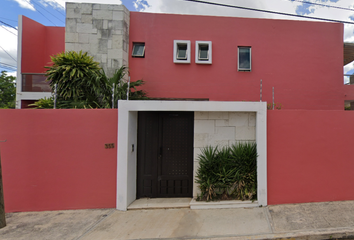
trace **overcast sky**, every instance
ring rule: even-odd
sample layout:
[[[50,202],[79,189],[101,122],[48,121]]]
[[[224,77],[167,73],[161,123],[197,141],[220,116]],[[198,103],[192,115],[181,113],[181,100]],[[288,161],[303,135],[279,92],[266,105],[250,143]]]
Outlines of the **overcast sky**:
[[[14,75],[16,70],[17,48],[17,29],[18,15],[24,15],[46,26],[65,26],[65,0],[0,0],[0,71],[5,70]],[[205,1],[272,11],[288,13],[303,16],[307,16],[339,20],[341,21],[354,22],[354,0],[203,0]],[[124,4],[131,11],[142,11],[160,13],[193,14],[243,17],[306,20],[305,19],[245,10],[196,3],[183,0],[80,0],[70,0],[70,2],[92,2],[116,4]],[[345,29],[343,38],[345,42],[354,42],[354,24],[345,24]],[[352,72],[353,64],[349,64],[344,68],[344,72]],[[311,2],[312,4],[306,3]]]

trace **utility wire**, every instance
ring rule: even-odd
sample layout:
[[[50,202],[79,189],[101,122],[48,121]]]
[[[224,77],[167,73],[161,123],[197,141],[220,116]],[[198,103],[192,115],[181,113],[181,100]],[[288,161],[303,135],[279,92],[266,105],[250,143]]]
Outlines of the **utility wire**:
[[[65,17],[65,16],[66,15],[61,12],[56,8],[55,9],[55,10]],[[56,0],[52,0],[55,2],[59,5],[60,5]]]
[[[3,25],[0,25],[0,27],[4,28],[5,30],[16,36],[18,35],[14,33],[5,28]]]
[[[35,2],[33,1],[35,0],[31,1],[43,9],[51,15],[56,18],[60,21],[64,23],[65,22],[61,19],[60,19],[54,15],[50,12],[44,7],[42,5]]]
[[[5,65],[8,67],[15,68],[16,70],[17,67],[12,65],[1,62],[0,63],[0,64]]]
[[[15,67],[13,67],[6,64],[0,62],[0,68],[4,68],[8,69],[12,71],[16,71],[18,69]]]
[[[56,26],[58,26],[54,23],[48,18],[40,11],[39,10],[40,9],[37,9],[35,10],[39,12],[37,13],[39,13],[49,21]],[[25,1],[30,4],[31,4],[30,1],[26,0]]]
[[[6,18],[0,17],[2,19],[9,20],[7,21],[17,22],[17,20],[8,19]]]
[[[341,7],[330,5],[323,4],[312,2],[300,0],[289,0],[287,1],[295,2],[293,1],[304,3],[313,5],[322,6],[326,7],[339,9],[343,10],[354,11],[354,9],[350,8]]]
[[[0,24],[1,23],[10,27],[16,30],[19,30],[17,28],[0,20]]]
[[[306,16],[298,15],[287,13],[273,11],[258,9],[245,7],[230,5],[212,2],[197,0],[182,0],[185,1],[199,3],[211,5],[218,6],[233,8],[247,10],[262,12],[273,14],[283,15],[287,16],[303,18],[318,20],[333,22],[350,24],[354,24],[354,22],[341,21],[332,19],[321,18],[315,17]]]
[[[16,58],[13,58],[1,45],[0,48],[9,56],[16,62],[18,62],[14,59]]]
[[[0,66],[0,70],[1,68],[6,70],[7,71],[16,71],[16,69],[12,69],[5,66],[1,66],[1,63]],[[4,70],[3,69],[3,71],[4,71]]]

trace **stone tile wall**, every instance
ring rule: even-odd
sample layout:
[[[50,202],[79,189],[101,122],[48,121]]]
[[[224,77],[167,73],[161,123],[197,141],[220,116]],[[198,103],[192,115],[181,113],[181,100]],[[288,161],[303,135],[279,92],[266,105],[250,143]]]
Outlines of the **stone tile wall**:
[[[114,72],[123,65],[128,66],[129,36],[130,13],[125,6],[121,5],[95,4],[87,3],[66,3],[66,17],[65,40],[65,51],[79,51],[88,52],[89,55],[93,56],[95,61],[99,62],[101,66],[109,77],[113,76]]]
[[[206,146],[229,146],[237,142],[244,141],[256,141],[256,113],[238,112],[195,112],[194,121],[194,177],[199,165],[198,160],[198,156],[201,152],[201,149]],[[198,186],[195,182],[194,185],[193,196],[196,197],[199,192]]]

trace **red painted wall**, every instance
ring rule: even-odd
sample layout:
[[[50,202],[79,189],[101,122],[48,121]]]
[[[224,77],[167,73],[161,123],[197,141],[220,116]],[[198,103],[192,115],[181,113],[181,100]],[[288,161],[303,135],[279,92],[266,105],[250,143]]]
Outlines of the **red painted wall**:
[[[259,101],[260,79],[263,79],[263,100],[271,103],[272,95],[272,87],[275,87],[275,102],[281,103],[284,109],[319,109],[340,110],[344,109],[343,76],[343,25],[337,23],[260,19],[162,14],[131,12],[130,17],[129,67],[132,81],[143,79],[147,82],[144,86],[150,97],[179,98],[206,98],[219,101]],[[173,40],[191,40],[191,64],[173,64]],[[195,40],[212,41],[213,56],[212,65],[201,65],[195,63]],[[252,46],[252,72],[237,72],[237,46]],[[132,42],[145,42],[146,50],[145,58],[131,58]]]
[[[354,100],[354,85],[344,85],[344,92],[345,100],[350,100],[350,101]]]
[[[43,25],[24,16],[22,16],[22,50],[21,69],[22,73],[44,73],[46,69],[43,67],[51,64],[50,56],[61,52],[65,50],[65,27],[48,27]]]
[[[112,110],[0,110],[0,140],[7,140],[7,142],[0,142],[5,204],[5,212],[54,210],[71,209],[106,208],[114,208],[116,201],[117,136],[117,109]],[[115,143],[115,148],[105,149],[105,143]]]
[[[101,208],[115,208],[116,195],[117,143],[117,110],[103,109],[105,110],[0,110],[0,139],[8,142],[0,142],[6,212]],[[268,166],[268,201],[269,205],[291,203],[354,200],[354,193],[352,189],[354,164],[352,147],[354,143],[354,111],[345,111],[274,110],[268,112],[267,142]],[[115,149],[104,149],[104,143],[115,143]]]
[[[272,205],[275,204],[331,201],[354,200],[354,191],[353,187],[354,177],[353,171],[354,167],[353,155],[354,135],[354,112],[350,111],[299,111],[276,110],[272,111],[268,111],[268,126],[267,130],[268,138],[268,204]]]

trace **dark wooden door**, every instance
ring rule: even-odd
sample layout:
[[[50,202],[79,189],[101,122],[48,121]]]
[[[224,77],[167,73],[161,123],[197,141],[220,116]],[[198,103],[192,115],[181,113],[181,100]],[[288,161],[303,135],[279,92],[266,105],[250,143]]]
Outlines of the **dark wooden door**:
[[[148,197],[154,198],[161,197],[192,197],[193,181],[193,143],[194,121],[194,112],[139,112],[138,123],[138,165],[137,198]]]

